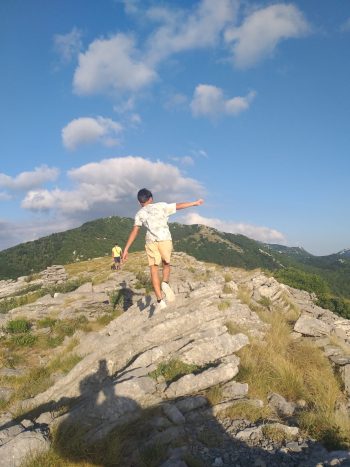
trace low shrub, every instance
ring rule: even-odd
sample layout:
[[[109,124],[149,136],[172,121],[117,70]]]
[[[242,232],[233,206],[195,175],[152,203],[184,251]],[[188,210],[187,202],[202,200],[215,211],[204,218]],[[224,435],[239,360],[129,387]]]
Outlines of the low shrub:
[[[16,319],[8,322],[6,327],[6,331],[11,334],[17,334],[29,332],[31,328],[31,324],[28,320],[24,319]]]
[[[284,268],[278,270],[273,273],[275,278],[279,281],[294,288],[301,289],[317,295],[322,294],[329,293],[330,289],[328,284],[323,278],[316,274],[310,273],[294,268]]]
[[[26,333],[24,334],[20,334],[11,336],[10,342],[10,346],[11,348],[18,347],[33,347],[36,343],[38,341],[38,337],[30,333]]]
[[[48,317],[46,317],[36,322],[36,326],[39,328],[48,328],[48,327],[52,329],[55,325],[57,323],[57,319],[55,319]]]
[[[339,297],[334,296],[326,294],[322,294],[317,297],[316,305],[317,305],[323,308],[328,309],[337,314],[347,319],[350,319],[350,303]]]
[[[144,288],[146,291],[146,293],[150,293],[153,289],[151,280],[150,279],[149,275],[143,272],[138,272],[136,275],[137,282],[135,283],[135,287],[136,289],[140,289]]]

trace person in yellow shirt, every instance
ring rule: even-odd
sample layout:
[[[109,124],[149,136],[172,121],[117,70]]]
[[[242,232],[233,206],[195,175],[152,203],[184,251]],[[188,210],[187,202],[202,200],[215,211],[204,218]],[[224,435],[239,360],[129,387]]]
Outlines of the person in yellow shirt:
[[[120,268],[121,260],[122,250],[116,242],[115,245],[112,249],[112,256],[114,263],[116,269],[119,270]]]

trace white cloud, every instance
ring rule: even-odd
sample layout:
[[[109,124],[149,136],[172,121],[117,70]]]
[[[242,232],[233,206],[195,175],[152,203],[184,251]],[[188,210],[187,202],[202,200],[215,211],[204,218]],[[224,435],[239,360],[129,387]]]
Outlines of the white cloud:
[[[139,126],[137,125],[141,124],[142,120],[141,116],[137,113],[132,113],[129,117],[129,119],[130,123],[134,126]]]
[[[44,183],[56,180],[59,174],[59,170],[53,167],[51,168],[44,165],[34,169],[34,171],[23,172],[14,177],[12,177],[2,173],[0,173],[0,188],[4,188],[13,191],[24,191],[39,187],[43,185]]]
[[[6,192],[0,192],[0,201],[4,201],[9,200],[12,198],[10,194]]]
[[[83,117],[72,120],[71,122],[62,129],[62,138],[63,144],[67,149],[72,150],[76,149],[79,145],[88,144],[99,142],[104,145],[110,147],[119,144],[119,141],[116,137],[122,132],[123,128],[121,124],[110,119],[99,116],[98,118]]]
[[[82,48],[82,32],[78,28],[74,27],[70,33],[64,34],[58,34],[54,35],[54,47],[56,51],[60,56],[63,63],[69,63],[79,53]]]
[[[132,15],[139,13],[140,10],[139,7],[140,0],[119,0],[123,5],[124,3],[124,8],[126,13]]]
[[[295,6],[291,4],[284,4],[280,3],[263,8],[255,11],[246,18],[240,27],[233,27],[226,30],[225,37],[227,42],[233,44],[233,56],[235,65],[239,68],[246,68],[256,64],[257,62],[266,57],[272,55],[276,47],[280,41],[291,38],[298,38],[303,36],[310,32],[310,26],[300,10]]]
[[[161,162],[155,162],[139,157],[128,156],[127,157],[107,159],[94,163],[90,163],[69,171],[68,175],[74,184],[74,189],[67,191],[57,189],[51,190],[33,190],[28,192],[22,203],[23,208],[33,211],[54,211],[67,216],[86,219],[111,215],[132,215],[137,207],[136,194],[139,189],[146,186],[153,192],[156,200],[172,201],[189,197],[197,197],[203,194],[204,189],[198,181],[184,176],[177,167]]]
[[[168,97],[164,105],[165,109],[181,109],[186,107],[188,103],[188,100],[187,96],[181,93],[174,93],[174,94]]]
[[[55,232],[60,232],[77,226],[76,222],[72,221],[72,220],[60,218],[52,219],[46,217],[44,218],[38,218],[30,220],[22,220],[18,222],[13,222],[4,220],[0,220],[0,250],[11,247],[17,244],[29,241],[32,241]]]
[[[237,115],[243,111],[248,109],[256,94],[253,90],[244,97],[225,98],[223,91],[221,88],[211,85],[201,84],[196,87],[191,105],[191,109],[194,116],[205,116],[216,117],[220,115]]]
[[[194,159],[190,156],[185,156],[181,157],[171,157],[171,159],[175,162],[177,162],[181,164],[182,165],[186,166],[190,166],[194,165]]]
[[[350,18],[348,18],[340,27],[340,31],[343,32],[349,32],[350,30]]]
[[[236,222],[230,221],[226,221],[214,218],[207,218],[192,212],[184,216],[183,222],[189,224],[200,224],[208,226],[224,232],[239,234],[241,234],[260,241],[274,243],[286,243],[286,239],[282,233],[276,230],[271,228]]]
[[[93,41],[85,52],[79,54],[79,62],[74,74],[73,89],[77,94],[114,93],[130,92],[134,93],[151,84],[158,78],[156,69],[159,63],[173,54],[194,49],[210,47],[219,42],[224,29],[235,17],[238,7],[238,0],[201,0],[193,10],[176,8],[156,7],[140,10],[141,2],[127,1],[123,2],[128,13],[136,13],[154,22],[160,23],[139,48],[133,36],[120,33],[108,38],[100,38]]]
[[[136,91],[156,80],[157,75],[154,69],[145,63],[140,52],[135,48],[135,42],[133,38],[124,34],[120,33],[108,39],[97,39],[92,42],[85,53],[79,54],[79,63],[74,75],[73,86],[74,84],[74,91],[78,94],[91,94],[103,92],[120,91]]]
[[[148,59],[151,63],[156,63],[168,56],[172,54],[196,48],[203,48],[214,45],[219,39],[221,33],[226,25],[234,19],[238,5],[238,0],[202,0],[193,12],[186,10],[172,10],[157,7],[150,9],[147,13],[148,17],[165,24],[158,28],[148,41],[149,50]]]

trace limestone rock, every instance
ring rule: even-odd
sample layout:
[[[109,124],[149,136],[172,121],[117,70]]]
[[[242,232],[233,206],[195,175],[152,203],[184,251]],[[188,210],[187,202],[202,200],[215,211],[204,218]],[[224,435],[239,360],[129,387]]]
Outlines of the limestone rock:
[[[202,407],[207,405],[209,403],[208,402],[206,398],[202,396],[193,396],[191,397],[187,397],[176,402],[177,407],[181,412],[186,414],[188,412]]]
[[[185,375],[177,381],[171,384],[165,392],[167,397],[176,397],[194,393],[212,386],[231,380],[238,372],[239,358],[235,356],[232,363],[222,364],[215,368],[211,368],[195,375],[193,374]]]
[[[245,397],[248,393],[248,384],[246,383],[239,383],[237,382],[233,381],[226,384],[222,387],[222,396],[224,400],[240,399],[241,398]]]
[[[203,365],[214,362],[228,355],[230,355],[236,352],[249,343],[248,337],[244,334],[240,333],[232,336],[227,333],[212,339],[204,339],[201,341],[196,341],[193,345],[192,343],[182,349],[180,356],[181,360],[187,363],[193,363],[199,365]]]
[[[185,423],[185,419],[184,417],[178,408],[173,404],[164,404],[163,407],[163,411],[170,421],[176,425],[180,425]]]
[[[259,440],[263,437],[262,428],[263,427],[254,427],[250,428],[247,428],[243,430],[238,432],[236,435],[236,439],[241,440],[239,441]]]
[[[22,432],[4,444],[0,446],[0,467],[19,467],[27,457],[29,453],[38,453],[47,451],[49,448],[49,443],[40,431],[22,431]]]
[[[332,327],[320,320],[306,315],[302,315],[297,321],[294,326],[294,330],[304,335],[310,336],[319,337],[330,334]]]
[[[287,402],[285,398],[280,395],[276,393],[272,393],[268,398],[269,406],[273,408],[277,413],[279,416],[286,417],[291,416],[294,414],[296,406],[295,404],[291,402]]]

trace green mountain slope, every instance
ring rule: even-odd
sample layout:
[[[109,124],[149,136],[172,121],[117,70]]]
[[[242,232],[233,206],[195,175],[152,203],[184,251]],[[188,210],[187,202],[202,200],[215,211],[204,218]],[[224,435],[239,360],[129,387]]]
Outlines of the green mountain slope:
[[[300,270],[310,274],[316,274],[325,280],[330,290],[337,295],[350,298],[350,257],[347,251],[332,255],[320,257],[315,256],[300,248],[266,244],[250,239],[245,236],[221,232],[205,226],[197,225],[185,225],[174,223],[170,225],[176,250],[185,252],[200,260],[212,262],[223,265],[240,267],[248,269],[261,267],[267,270],[274,271],[285,269]],[[65,264],[77,261],[111,254],[111,249],[116,241],[122,246],[125,244],[134,221],[130,218],[110,217],[85,223],[81,227],[45,237],[35,241],[25,243],[0,252],[0,279],[14,278],[42,270],[53,264]],[[144,246],[144,231],[134,243],[132,250],[142,250]]]

